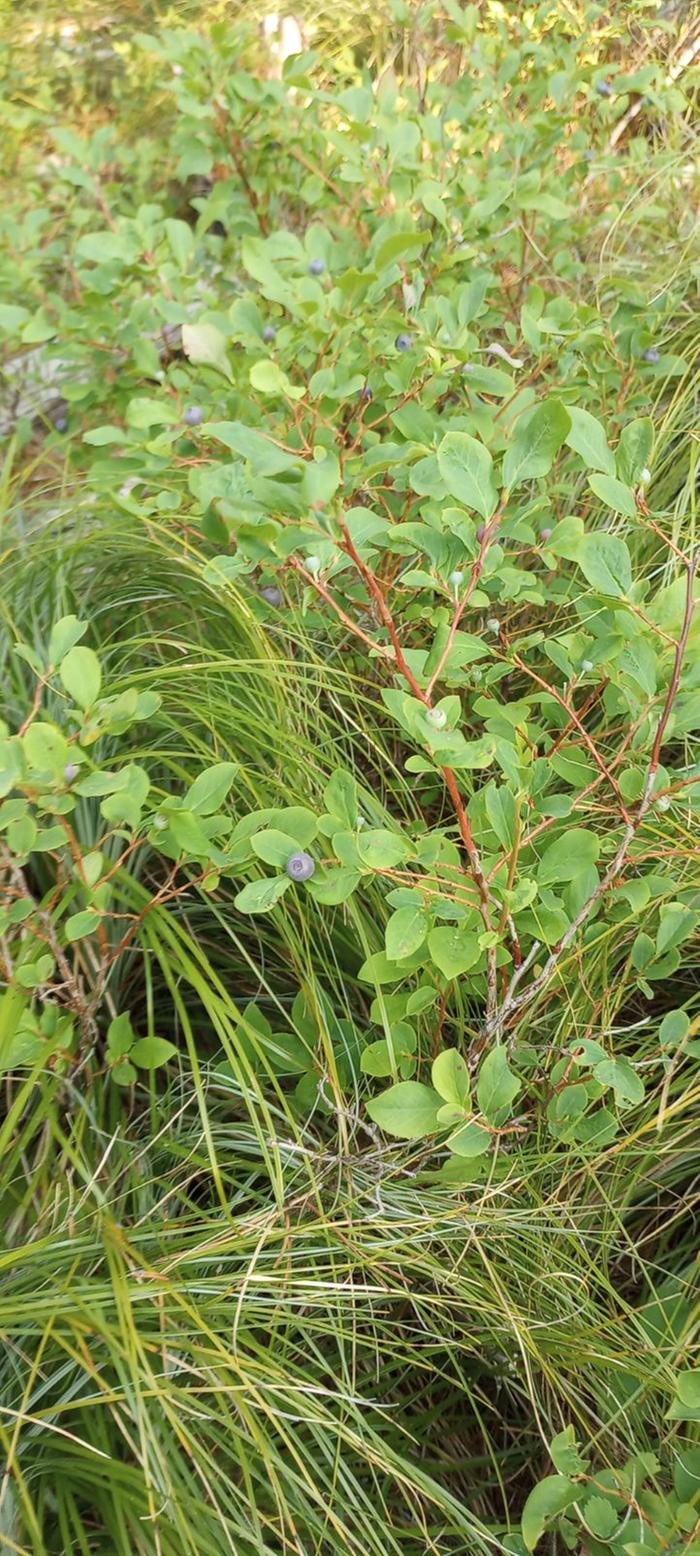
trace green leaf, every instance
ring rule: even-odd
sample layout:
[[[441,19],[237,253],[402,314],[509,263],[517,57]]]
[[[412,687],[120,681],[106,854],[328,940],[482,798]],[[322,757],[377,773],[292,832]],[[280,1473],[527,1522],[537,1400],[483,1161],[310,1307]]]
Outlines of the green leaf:
[[[565,439],[566,445],[579,454],[589,469],[600,471],[610,476],[615,474],[615,458],[609,447],[603,426],[592,414],[581,407],[568,404],[567,409],[572,426]]]
[[[556,1435],[549,1446],[550,1455],[557,1471],[562,1475],[576,1475],[585,1473],[587,1466],[587,1461],[581,1456],[573,1425],[568,1425],[565,1429]]]
[[[129,1056],[131,1061],[139,1068],[151,1071],[162,1066],[177,1053],[176,1047],[170,1042],[156,1036],[149,1036],[136,1041],[131,1048]]]
[[[381,829],[365,829],[358,835],[358,851],[364,863],[369,867],[376,870],[392,869],[406,861],[412,853],[412,848],[409,842],[399,834]]]
[[[185,808],[199,815],[208,815],[219,810],[228,794],[238,770],[238,762],[221,762],[207,769],[196,778],[185,795],[183,803]]]
[[[438,1127],[439,1096],[431,1087],[414,1081],[402,1081],[367,1103],[367,1111],[371,1119],[388,1134],[403,1139],[420,1139],[435,1132]]]
[[[116,1058],[122,1057],[129,1052],[134,1042],[135,1038],[129,1012],[122,1012],[110,1022],[107,1033],[107,1045],[111,1057]]]
[[[484,792],[484,804],[489,823],[502,846],[508,850],[512,845],[515,837],[515,797],[508,788],[490,782]]]
[[[586,580],[602,594],[610,594],[615,599],[621,599],[632,587],[632,560],[624,541],[617,535],[607,535],[603,530],[591,535],[584,535],[577,550],[576,559]]]
[[[83,910],[68,917],[65,923],[65,931],[66,939],[71,943],[94,933],[100,923],[100,915],[92,910]]]
[[[530,412],[519,419],[513,444],[506,452],[503,465],[503,479],[505,487],[510,490],[528,480],[546,475],[551,468],[555,457],[568,434],[571,426],[571,420],[567,410],[558,400],[550,397]]]
[[[367,1046],[363,1051],[360,1065],[362,1072],[377,1078],[385,1078],[391,1075],[397,1062],[400,1073],[410,1075],[415,1067],[414,1055],[417,1043],[415,1031],[408,1023],[397,1021],[391,1025],[391,1046],[387,1039],[382,1039]],[[410,1065],[407,1071],[403,1070],[406,1064]]]
[[[136,397],[131,399],[127,407],[126,418],[129,425],[136,430],[147,430],[154,426],[171,425],[179,421],[178,413],[174,406],[169,402],[146,397]]]
[[[121,1058],[110,1070],[110,1079],[118,1085],[126,1086],[134,1083],[138,1078],[137,1071],[127,1058]]]
[[[51,977],[54,967],[54,957],[47,952],[36,960],[17,967],[15,973],[15,981],[22,987],[28,989],[38,988]]]
[[[30,317],[30,311],[23,306],[4,303],[0,305],[0,332],[10,334],[16,334]]]
[[[53,851],[66,846],[68,839],[63,826],[57,824],[39,831],[32,846],[32,852],[44,852]]]
[[[431,1075],[433,1086],[444,1100],[464,1109],[468,1109],[470,1105],[470,1082],[468,1069],[463,1057],[455,1048],[442,1051],[433,1061]]]
[[[621,481],[630,487],[638,482],[642,472],[650,466],[654,440],[653,424],[651,418],[643,417],[632,421],[623,429],[616,455],[617,473]]]
[[[102,447],[113,444],[123,444],[126,440],[126,435],[123,429],[118,426],[110,424],[105,424],[89,430],[83,434],[82,441],[90,446]]]
[[[33,848],[37,835],[37,825],[33,818],[28,813],[14,818],[7,827],[7,842],[12,853],[21,856],[28,854]]]
[[[561,882],[574,880],[587,871],[596,863],[600,852],[600,843],[596,834],[583,828],[572,828],[567,831],[546,849],[538,865],[537,874],[539,883],[544,886]]]
[[[477,1086],[477,1099],[480,1110],[492,1125],[501,1126],[510,1111],[511,1104],[521,1089],[522,1083],[510,1068],[505,1046],[499,1044],[487,1054],[481,1065]]]
[[[68,615],[59,619],[54,625],[51,631],[48,648],[48,664],[58,667],[64,656],[68,653],[84,634],[87,629],[87,623],[78,619],[75,615]]]
[[[177,265],[181,271],[186,272],[193,256],[195,245],[194,235],[191,228],[187,222],[176,219],[169,218],[164,221],[164,226],[170,248]]]
[[[285,867],[292,854],[297,851],[297,844],[294,838],[276,829],[266,829],[251,837],[251,846],[256,855],[265,862],[279,868]]]
[[[683,943],[694,931],[699,917],[696,912],[681,902],[672,902],[663,905],[655,945],[656,956],[659,957],[671,948]]]
[[[590,487],[599,498],[610,508],[614,511],[629,517],[636,517],[637,507],[634,492],[627,486],[613,476],[602,474],[594,474],[588,477]]]
[[[603,1085],[613,1087],[619,1100],[637,1104],[644,1100],[645,1090],[643,1082],[629,1061],[624,1057],[613,1059],[607,1059],[595,1065],[593,1071],[594,1078]]]
[[[414,259],[429,242],[431,235],[429,231],[397,232],[388,236],[380,244],[371,262],[376,271],[381,271],[389,265],[403,259]]]
[[[356,781],[351,773],[343,769],[337,769],[333,773],[324,790],[324,801],[327,811],[345,828],[352,831],[356,826],[358,815],[358,794]]]
[[[309,879],[305,884],[307,890],[315,900],[325,905],[338,905],[348,900],[362,879],[360,873],[348,867],[326,869]]]
[[[92,649],[82,646],[77,646],[70,649],[62,660],[60,668],[60,678],[65,689],[74,702],[84,709],[90,708],[99,695],[102,679],[100,661]]]
[[[523,1538],[528,1552],[533,1552],[551,1520],[581,1498],[586,1488],[575,1484],[565,1476],[552,1474],[538,1483],[528,1497],[522,1515],[521,1526]]]
[[[22,737],[22,743],[29,766],[37,772],[49,772],[58,778],[64,774],[65,762],[70,761],[70,746],[60,731],[55,729],[53,724],[43,724],[39,718]]]
[[[242,889],[234,900],[234,905],[240,912],[253,914],[268,912],[273,908],[292,883],[290,877],[286,876],[267,878],[251,882]]]
[[[168,816],[168,833],[178,851],[195,858],[209,858],[211,846],[209,837],[198,817],[191,812],[182,809],[171,812]]]
[[[682,1404],[694,1409],[700,1409],[700,1368],[682,1372],[678,1374],[675,1381],[676,1393]]]
[[[94,263],[129,262],[133,256],[133,244],[124,233],[104,230],[102,231],[83,234],[76,243],[75,252],[78,259],[85,259]]]
[[[194,365],[204,365],[220,373],[232,383],[233,375],[227,353],[226,338],[216,326],[206,323],[182,325],[182,348],[189,361]]]
[[[618,1516],[614,1507],[599,1496],[592,1496],[587,1499],[581,1511],[585,1525],[599,1539],[608,1541],[616,1534],[618,1527]]]
[[[385,933],[385,946],[387,955],[390,960],[399,961],[417,951],[427,937],[428,921],[422,906],[406,906],[395,911],[387,923]]]
[[[659,1028],[659,1042],[662,1047],[672,1047],[682,1042],[685,1038],[690,1028],[690,1019],[686,1011],[682,1009],[677,1009],[668,1012],[664,1017]]]
[[[476,1158],[484,1154],[491,1148],[491,1136],[488,1130],[474,1121],[469,1121],[457,1129],[447,1140],[447,1147],[457,1156],[466,1159]]]
[[[462,432],[455,431],[446,433],[437,449],[437,457],[439,470],[448,492],[466,507],[474,509],[486,520],[492,517],[498,503],[498,492],[493,475],[493,462],[489,450],[474,438]]]
[[[305,392],[304,388],[293,385],[286,374],[276,362],[268,359],[262,359],[250,367],[249,377],[251,386],[262,394],[277,396],[281,395],[294,400],[302,398]]]
[[[456,924],[440,926],[433,929],[428,936],[428,949],[431,958],[446,978],[451,979],[469,971],[479,959],[481,952],[477,935]]]

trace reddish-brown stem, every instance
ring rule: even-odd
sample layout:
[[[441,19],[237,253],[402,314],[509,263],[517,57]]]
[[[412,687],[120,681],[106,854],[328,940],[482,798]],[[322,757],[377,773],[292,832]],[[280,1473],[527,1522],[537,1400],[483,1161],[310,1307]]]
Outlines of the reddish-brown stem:
[[[349,630],[377,654],[384,657],[388,656],[390,652],[382,645],[376,643],[340,605],[323,581],[306,570],[297,558],[291,557],[288,564],[303,578],[304,582],[313,588],[318,594],[333,610],[338,617]]]
[[[602,774],[608,782],[614,793],[622,815],[627,824],[631,819],[617,782],[582,722],[580,717],[563,695],[523,661],[519,654],[513,654],[513,662],[563,707],[580,734],[589,752]]]
[[[390,636],[397,668],[409,685],[414,695],[426,706],[430,708],[430,701],[425,691],[421,688],[406,661],[394,620],[379,582],[374,574],[360,556],[345,525],[343,525],[344,544],[343,548],[351,558],[364,580],[377,605],[380,617]]]

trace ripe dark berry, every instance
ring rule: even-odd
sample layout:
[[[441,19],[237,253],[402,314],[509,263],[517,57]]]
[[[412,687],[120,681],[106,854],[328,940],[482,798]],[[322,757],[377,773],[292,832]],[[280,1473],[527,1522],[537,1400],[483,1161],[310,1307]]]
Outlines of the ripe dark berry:
[[[658,349],[652,346],[646,349],[643,353],[643,360],[652,364],[657,364],[660,360],[660,353]]]
[[[263,338],[265,342],[272,342],[276,337],[276,330],[274,326],[268,323],[263,330]]]
[[[308,267],[309,274],[316,276],[323,274],[325,270],[325,261],[319,257],[311,260],[311,261]]]
[[[412,336],[408,333],[400,333],[395,340],[395,346],[398,351],[404,352],[412,348]]]
[[[370,386],[366,383],[359,394],[360,401],[369,402],[373,399],[373,392]]]
[[[283,602],[283,595],[281,591],[277,586],[272,585],[261,588],[260,595],[271,605],[277,607],[281,606]]]
[[[187,425],[192,427],[200,425],[204,418],[204,411],[200,406],[194,405],[186,408],[184,415],[184,420]]]
[[[609,99],[613,94],[613,89],[609,82],[605,80],[603,80],[597,83],[596,89],[599,95]]]
[[[316,867],[315,862],[311,856],[305,851],[299,851],[290,856],[286,865],[286,872],[291,879],[298,882],[303,882],[309,879],[314,875]]]
[[[72,783],[78,775],[79,771],[78,765],[73,762],[68,762],[64,769],[64,778],[67,783]]]
[[[64,433],[68,428],[68,419],[64,416],[60,416],[55,419],[54,424],[55,431],[59,433]]]

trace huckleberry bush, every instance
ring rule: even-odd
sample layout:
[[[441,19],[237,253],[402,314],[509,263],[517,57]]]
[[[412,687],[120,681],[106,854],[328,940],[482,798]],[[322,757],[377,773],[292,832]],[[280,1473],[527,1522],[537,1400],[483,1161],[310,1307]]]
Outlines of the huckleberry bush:
[[[557,1531],[566,1550],[578,1549],[580,1541],[591,1556],[647,1556],[689,1556],[698,1549],[697,1481],[700,1470],[700,1448],[686,1441],[676,1453],[672,1483],[658,1477],[661,1466],[654,1452],[645,1451],[631,1455],[621,1467],[592,1466],[590,1452],[583,1453],[571,1424],[558,1433],[548,1446],[553,1471],[537,1483],[525,1502],[521,1523],[524,1552],[533,1552],[548,1532]],[[675,1380],[675,1395],[667,1414],[669,1419],[689,1423],[697,1420],[700,1407],[700,1369],[678,1371]]]
[[[288,611],[372,688],[378,718],[412,787],[414,821],[371,817],[360,772],[329,763],[323,802],[255,813],[232,794],[233,816],[152,792],[147,772],[127,766],[109,778],[82,765],[110,720],[148,715],[103,711],[92,650],[73,645],[64,660],[36,665],[38,710],[9,741],[7,837],[17,896],[46,811],[61,862],[73,804],[92,799],[116,834],[113,865],[96,862],[92,884],[70,865],[71,912],[59,922],[57,946],[86,938],[114,956],[129,931],[110,924],[109,874],[122,846],[157,848],[197,891],[236,880],[236,913],[352,914],[352,897],[381,894],[383,942],[355,953],[379,1035],[365,1045],[363,1074],[391,1084],[368,1099],[367,1116],[390,1136],[426,1140],[467,1158],[525,1138],[539,1108],[554,1141],[599,1149],[644,1095],[644,1075],[596,1019],[543,1053],[521,1037],[527,1020],[561,997],[591,950],[605,943],[610,972],[647,1001],[675,974],[697,922],[697,892],[678,881],[658,835],[659,815],[695,815],[698,777],[687,742],[699,726],[695,543],[655,500],[655,435],[648,402],[649,380],[683,378],[685,356],[653,346],[672,314],[683,276],[652,294],[634,275],[613,276],[603,304],[582,288],[588,246],[627,199],[624,172],[611,172],[603,214],[588,206],[589,136],[604,135],[626,79],[598,77],[587,50],[586,7],[581,27],[545,30],[533,75],[527,24],[497,24],[483,46],[474,8],[450,10],[450,35],[476,67],[418,93],[410,86],[317,88],[307,56],[288,61],[283,81],[239,69],[235,31],[187,48],[176,30],[134,44],[173,107],[171,147],[178,179],[209,178],[191,223],[139,189],[106,212],[97,197],[113,145],[106,130],[85,146],[60,137],[56,180],[86,193],[71,233],[74,293],[47,296],[41,256],[29,267],[21,305],[7,305],[4,326],[71,363],[65,394],[80,419],[91,484],[139,524],[166,523],[189,545],[195,536],[206,583]],[[83,671],[81,734],[53,729],[40,710],[55,673],[75,703],[76,654]],[[16,926],[42,989],[54,978],[56,952]],[[530,110],[513,118],[502,100],[506,76],[524,93]],[[658,77],[652,84],[658,102],[677,108],[683,89]],[[93,371],[109,349],[115,372]]]
[[[120,738],[154,714],[160,700],[153,691],[130,689],[113,696],[104,694],[100,657],[81,642],[88,624],[71,614],[55,622],[43,652],[20,642],[15,647],[35,677],[35,692],[19,729],[0,729],[0,961],[5,992],[0,997],[0,1071],[47,1065],[69,1073],[95,1050],[106,986],[151,909],[130,909],[124,895],[127,861],[156,854],[162,863],[162,882],[151,905],[175,900],[186,882],[214,891],[231,819],[221,810],[234,779],[237,765],[225,761],[203,769],[182,795],[160,793],[143,766],[118,755]],[[157,1069],[177,1052],[173,1043],[150,1032],[138,1037],[127,1011],[114,1016],[107,1029],[106,1065],[113,1080],[124,1085],[136,1079],[138,1070]]]

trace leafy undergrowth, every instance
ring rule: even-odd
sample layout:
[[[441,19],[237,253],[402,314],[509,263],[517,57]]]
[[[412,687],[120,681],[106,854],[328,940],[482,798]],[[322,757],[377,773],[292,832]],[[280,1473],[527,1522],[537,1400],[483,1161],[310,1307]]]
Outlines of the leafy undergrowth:
[[[587,1556],[691,1556],[700,1551],[698,1312],[698,762],[696,63],[700,34],[694,9],[627,6],[625,17],[567,4],[454,6],[307,17],[308,51],[271,70],[259,31],[196,4],[168,23],[152,6],[109,32],[98,4],[70,25],[48,4],[33,28],[19,15],[1,101],[12,173],[2,224],[3,482],[0,1001],[2,1196],[0,1548],[34,1556],[273,1556],[582,1551]]]

